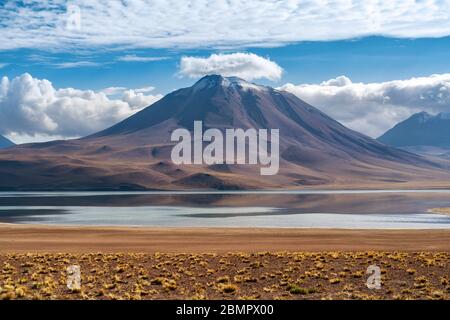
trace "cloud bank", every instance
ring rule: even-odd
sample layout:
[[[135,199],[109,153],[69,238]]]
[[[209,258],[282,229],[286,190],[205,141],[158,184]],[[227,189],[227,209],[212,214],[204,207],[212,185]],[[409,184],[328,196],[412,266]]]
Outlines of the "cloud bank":
[[[346,39],[371,35],[379,35],[395,37],[437,37],[450,35],[450,0],[426,0],[422,1],[406,0],[387,1],[371,0],[312,0],[206,1],[202,0],[180,1],[134,0],[120,1],[98,0],[73,0],[69,2],[58,0],[5,0],[0,7],[0,49],[30,48],[66,50],[76,48],[87,48],[122,45],[128,47],[145,48],[203,47],[208,46],[223,47],[275,46],[297,41]]]
[[[251,80],[265,78],[269,80],[275,81],[280,79],[283,71],[281,67],[274,62],[270,60],[251,53],[234,53],[230,54],[213,54],[206,58],[196,57],[182,57],[180,62],[179,73],[182,76],[186,76],[192,78],[196,78],[211,74],[219,74],[225,76],[236,76],[251,81]]]
[[[289,83],[279,88],[290,92],[323,111],[352,129],[376,138],[398,122],[403,120],[415,113],[423,110],[432,113],[446,112],[450,111],[450,74],[436,74],[428,77],[418,77],[405,80],[399,80],[376,83],[353,83],[348,77],[342,76],[317,84],[305,84],[295,85]]]
[[[7,77],[2,78],[0,84],[0,134],[14,136],[34,136],[38,135],[64,137],[77,137],[87,135],[107,127],[127,117],[160,99],[162,95],[145,95],[152,88],[144,88],[136,90],[124,88],[109,88],[104,91],[97,92],[90,90],[79,90],[71,88],[55,89],[51,82],[45,79],[37,79],[28,74],[24,74],[11,80]],[[111,95],[117,95],[112,99]]]

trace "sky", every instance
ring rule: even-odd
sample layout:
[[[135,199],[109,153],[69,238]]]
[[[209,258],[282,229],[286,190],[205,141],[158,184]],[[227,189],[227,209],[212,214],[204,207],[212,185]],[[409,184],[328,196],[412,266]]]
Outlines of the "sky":
[[[450,111],[450,0],[353,1],[349,0],[229,1],[190,0],[185,2],[148,0],[96,1],[79,0],[73,1],[20,1],[0,0],[0,133],[17,143],[80,137],[103,129],[139,111],[176,89],[189,86],[205,74],[217,73],[242,77],[247,80],[289,91],[325,112],[348,127],[376,138],[397,123],[422,110],[433,114]]]

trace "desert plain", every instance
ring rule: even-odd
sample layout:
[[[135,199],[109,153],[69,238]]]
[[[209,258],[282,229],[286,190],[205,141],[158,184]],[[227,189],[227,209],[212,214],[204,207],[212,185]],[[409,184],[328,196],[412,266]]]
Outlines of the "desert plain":
[[[450,299],[449,273],[450,245],[450,230],[370,230],[271,228],[151,228],[111,227],[74,227],[2,224],[0,228],[0,299],[7,299]],[[67,287],[67,267],[79,264],[81,272],[81,288],[73,291]],[[370,265],[379,266],[381,271],[381,289],[369,289],[366,284],[369,275],[365,272]]]

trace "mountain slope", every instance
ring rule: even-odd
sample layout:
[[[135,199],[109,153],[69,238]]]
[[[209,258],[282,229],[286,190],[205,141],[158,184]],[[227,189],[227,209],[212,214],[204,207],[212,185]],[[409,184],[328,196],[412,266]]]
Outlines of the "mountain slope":
[[[195,120],[202,120],[204,128],[217,128],[221,129],[230,128],[280,128],[280,135],[283,139],[281,148],[287,157],[292,153],[300,152],[311,157],[334,161],[330,156],[347,159],[363,159],[367,160],[371,157],[401,161],[408,163],[425,162],[423,159],[396,149],[390,148],[368,137],[347,128],[310,105],[290,93],[252,84],[235,77],[226,78],[216,75],[205,77],[191,87],[175,91],[146,109],[105,130],[86,138],[91,139],[133,134],[150,130],[165,123],[174,123],[178,126],[192,129]],[[170,135],[160,136],[160,142],[167,142]]]
[[[6,148],[16,145],[13,142],[6,138],[0,135],[0,149]]]
[[[5,178],[0,181],[0,189],[68,189],[72,190],[127,189],[178,189],[201,188],[228,189],[259,188],[339,187],[353,188],[362,187],[392,187],[439,186],[449,184],[450,176],[447,161],[438,162],[384,145],[377,141],[347,128],[310,105],[290,93],[250,83],[238,78],[212,75],[203,78],[191,87],[180,89],[171,93],[152,105],[119,123],[93,135],[76,140],[24,145],[0,152],[0,172]],[[203,121],[204,130],[209,128],[280,129],[280,169],[278,174],[273,176],[260,176],[260,165],[175,165],[171,162],[170,153],[174,144],[169,140],[173,130],[182,127],[192,130],[195,119]]]
[[[443,113],[433,116],[425,112],[421,112],[413,115],[409,118],[399,123],[382,135],[377,140],[388,145],[399,147],[418,146],[450,147],[450,114]]]

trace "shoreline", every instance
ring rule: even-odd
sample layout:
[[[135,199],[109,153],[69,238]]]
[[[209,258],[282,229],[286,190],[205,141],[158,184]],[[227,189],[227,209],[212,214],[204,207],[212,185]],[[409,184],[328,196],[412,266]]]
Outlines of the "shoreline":
[[[59,253],[116,253],[120,252],[147,253],[163,252],[174,253],[201,253],[205,252],[216,253],[236,252],[329,251],[445,251],[450,252],[450,229],[346,229],[326,228],[322,229],[300,228],[244,228],[186,227],[154,227],[78,226],[34,225],[0,223],[0,254],[13,253],[42,253],[46,252]]]
[[[450,192],[450,186],[434,186],[419,188],[421,187],[413,186],[404,188],[385,186],[374,187],[356,186],[351,187],[349,186],[325,186],[315,187],[311,186],[307,188],[290,188],[234,189],[169,189],[119,190],[115,189],[97,190],[82,189],[78,190],[63,190],[59,189],[55,190],[43,190],[39,189],[33,190],[0,190],[0,194],[15,193],[29,194],[40,193],[61,193],[66,194],[75,193],[124,194],[198,194],[283,194],[288,193],[311,194],[322,193],[326,194],[367,193],[407,193]]]
[[[428,210],[429,213],[445,215],[446,216],[450,216],[450,208],[446,207],[442,208],[433,208]]]

